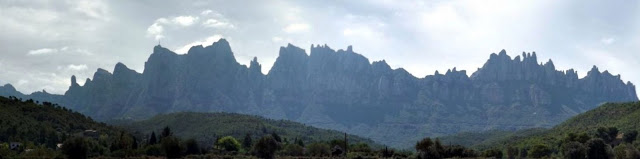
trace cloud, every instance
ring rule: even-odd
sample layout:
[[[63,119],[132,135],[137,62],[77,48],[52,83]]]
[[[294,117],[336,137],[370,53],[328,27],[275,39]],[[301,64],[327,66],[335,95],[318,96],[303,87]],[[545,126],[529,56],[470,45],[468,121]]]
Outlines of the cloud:
[[[214,12],[211,10],[205,10],[201,12],[201,15],[205,16],[210,14]]]
[[[474,0],[424,1],[355,0],[321,3],[306,1],[257,1],[250,3],[231,1],[222,3],[205,1],[200,1],[189,4],[179,1],[170,0],[150,6],[142,1],[66,0],[59,3],[38,0],[0,2],[0,38],[3,54],[0,80],[15,83],[20,79],[29,79],[29,83],[17,88],[28,93],[49,86],[56,87],[61,94],[68,88],[71,72],[79,78],[92,77],[93,69],[76,72],[66,70],[69,64],[86,64],[91,67],[110,68],[117,62],[122,62],[142,73],[151,47],[161,38],[163,46],[185,53],[193,45],[208,45],[216,40],[209,40],[212,34],[235,38],[231,44],[239,63],[247,64],[255,55],[259,58],[266,74],[277,57],[278,48],[287,42],[304,47],[313,44],[327,44],[334,48],[344,48],[351,44],[362,54],[373,61],[385,59],[393,68],[402,67],[419,77],[454,67],[469,70],[470,74],[484,63],[490,53],[505,49],[510,53],[537,51],[540,59],[554,59],[557,67],[563,69],[574,68],[583,73],[590,69],[587,65],[598,65],[605,69],[607,61],[601,59],[610,56],[624,65],[614,67],[639,68],[640,54],[633,52],[640,49],[639,26],[640,10],[637,2],[615,1],[565,1],[543,0],[521,1],[499,0],[480,1]],[[632,69],[616,70],[627,80],[640,84],[640,75],[635,75]],[[56,72],[59,77],[48,75],[33,75],[39,72]],[[575,49],[576,45],[585,46],[585,50]],[[584,60],[574,60],[582,55]],[[57,46],[70,46],[65,49]]]
[[[615,42],[615,39],[612,37],[606,37],[604,38],[603,38],[600,40],[603,44],[608,45],[609,45]]]
[[[58,52],[58,49],[52,48],[41,48],[43,49],[32,50],[28,51],[27,55],[42,55],[56,53]]]
[[[273,37],[272,40],[274,42],[281,42],[283,39],[284,38],[278,37]]]
[[[18,86],[21,86],[29,83],[29,81],[28,80],[20,79],[17,83]]]
[[[88,69],[87,65],[83,64],[78,65],[72,64],[71,64],[67,66],[67,69],[73,71],[81,71],[86,70]]]
[[[184,28],[190,27],[201,26],[196,28],[189,28],[189,30],[196,30],[202,28],[232,29],[234,29],[235,25],[225,18],[223,15],[212,10],[203,10],[200,14],[194,15],[187,15],[162,17],[155,20],[152,24],[148,26],[146,32],[148,37],[152,37],[156,40],[164,39],[167,35],[167,31],[175,31],[179,30],[184,31],[189,31]],[[201,19],[207,19],[203,21]],[[201,25],[194,25],[199,24]]]
[[[213,28],[235,28],[235,26],[234,25],[229,23],[230,22],[225,22],[221,21],[211,18],[212,19],[208,19],[202,23],[203,26]]]
[[[29,50],[27,53],[27,55],[33,55],[31,56],[40,55],[44,55],[58,53],[78,54],[85,55],[93,55],[93,53],[88,50],[84,49],[77,48],[73,49],[71,47],[67,46],[62,46],[64,47],[56,48],[44,48],[33,50]]]
[[[107,4],[100,0],[82,0],[78,1],[73,1],[75,2],[74,6],[75,4],[74,10],[84,14],[85,15],[92,18],[104,20],[110,20],[107,16],[108,12],[108,8]]]
[[[177,49],[174,50],[174,52],[184,54],[188,52],[191,47],[199,45],[206,46],[210,45],[222,38],[224,37],[221,35],[216,35],[218,34],[211,36],[204,39],[205,40],[195,41],[190,43],[182,46]]]
[[[162,34],[164,30],[164,27],[158,23],[156,23],[158,22],[154,23],[150,26],[147,29],[147,33],[150,35],[154,36],[155,40],[159,40],[163,38],[164,36]]]
[[[293,23],[295,24],[290,24],[286,26],[283,30],[284,32],[289,33],[298,33],[305,32],[310,30],[310,25],[305,23]]]
[[[365,37],[371,37],[378,36],[380,33],[377,32],[368,27],[364,26],[366,27],[351,28],[347,28],[343,30],[343,35],[346,36],[350,37],[354,36]]]
[[[189,16],[177,16],[179,17],[175,17],[173,20],[174,23],[183,26],[190,26],[196,22],[197,20],[198,22],[199,17]]]

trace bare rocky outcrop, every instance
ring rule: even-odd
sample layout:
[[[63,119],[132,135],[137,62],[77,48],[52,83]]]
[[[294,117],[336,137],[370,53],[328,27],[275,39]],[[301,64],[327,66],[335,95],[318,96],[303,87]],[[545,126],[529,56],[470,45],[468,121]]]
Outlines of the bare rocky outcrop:
[[[586,77],[579,79],[575,70],[558,71],[551,60],[540,64],[535,53],[527,53],[511,58],[505,50],[490,55],[486,63],[469,77],[466,71],[453,68],[444,73],[437,72],[422,78],[417,78],[402,68],[392,69],[385,60],[371,62],[365,57],[355,52],[351,46],[346,49],[335,50],[326,45],[311,45],[308,55],[305,50],[290,44],[280,48],[279,55],[268,74],[263,74],[257,58],[252,59],[247,67],[237,62],[227,41],[222,39],[209,46],[194,46],[185,55],[180,55],[160,46],[156,46],[145,64],[145,71],[141,73],[135,72],[121,63],[116,64],[113,74],[101,68],[82,86],[77,84],[76,77],[72,75],[69,90],[63,95],[52,95],[45,92],[38,92],[28,95],[23,95],[10,85],[0,86],[0,95],[53,101],[99,120],[105,120],[121,118],[144,119],[157,114],[182,111],[210,112],[219,111],[252,114],[278,119],[288,119],[320,127],[340,130],[371,138],[381,143],[398,147],[408,146],[421,137],[445,135],[465,131],[479,131],[493,129],[518,129],[536,127],[550,127],[578,113],[592,109],[605,102],[637,101],[635,86],[629,82],[625,83],[620,79],[620,75],[613,75],[607,71],[601,72],[595,65]]]

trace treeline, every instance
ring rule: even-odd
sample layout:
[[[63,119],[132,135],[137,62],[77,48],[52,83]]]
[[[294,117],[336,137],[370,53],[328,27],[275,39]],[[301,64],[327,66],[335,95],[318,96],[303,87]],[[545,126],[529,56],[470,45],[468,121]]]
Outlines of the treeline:
[[[495,157],[502,156],[509,159],[524,158],[555,158],[578,159],[636,159],[640,158],[640,143],[636,139],[639,131],[631,130],[622,133],[617,127],[600,127],[595,130],[591,131],[576,133],[567,133],[559,137],[547,137],[546,135],[534,136],[525,140],[508,143],[505,145],[494,145],[494,148],[486,149],[483,154],[490,153],[499,154]]]
[[[63,156],[60,152],[63,142],[75,137],[87,135],[106,142],[111,141],[118,133],[125,133],[121,129],[109,126],[103,123],[94,122],[92,119],[79,113],[53,103],[35,101],[30,99],[24,100],[13,97],[6,98],[0,96],[0,158],[31,158],[35,156],[48,156],[52,158]],[[96,154],[90,154],[96,156],[103,155],[105,151],[100,150],[105,148],[97,142],[91,142],[90,148],[95,149]]]
[[[113,124],[125,128],[131,132],[141,132],[145,134],[150,134],[152,130],[159,130],[167,126],[173,128],[174,135],[184,138],[192,138],[203,144],[210,145],[214,144],[215,139],[220,136],[232,136],[238,139],[242,139],[247,134],[257,137],[268,135],[272,133],[276,133],[282,137],[292,139],[296,138],[307,143],[343,138],[344,134],[339,131],[322,129],[287,120],[279,120],[269,119],[257,116],[241,114],[216,112],[216,113],[180,112],[160,115],[146,120],[132,122],[120,121]],[[348,137],[353,143],[361,142],[366,143],[373,147],[380,148],[381,146],[375,144],[372,140],[349,134]]]
[[[163,156],[169,158],[194,157],[215,158],[249,158],[253,157],[270,159],[274,158],[291,157],[295,158],[300,157],[322,157],[375,158],[383,156],[389,157],[396,156],[402,156],[407,157],[411,155],[411,152],[396,151],[388,148],[376,150],[370,147],[368,144],[360,142],[356,143],[349,143],[349,138],[345,135],[344,139],[337,139],[315,142],[305,142],[297,137],[292,139],[281,136],[274,132],[263,136],[253,136],[250,134],[245,134],[243,138],[238,139],[232,136],[225,136],[217,137],[212,145],[200,144],[194,139],[182,140],[174,136],[172,130],[168,127],[164,127],[159,135],[154,132],[151,133],[146,143],[138,151],[138,155],[153,156]]]
[[[296,138],[292,139],[283,138],[279,134],[274,133],[260,137],[254,137],[248,134],[243,138],[239,140],[231,136],[226,136],[217,138],[213,145],[202,145],[193,139],[184,140],[174,136],[171,128],[166,127],[158,134],[152,132],[149,137],[141,142],[134,136],[123,133],[118,137],[114,138],[110,141],[85,137],[72,137],[66,140],[60,150],[49,153],[41,153],[36,155],[47,158],[64,157],[72,159],[80,158],[103,157],[129,158],[142,157],[190,158],[263,158],[267,159],[278,158],[298,158],[302,157],[321,158],[325,157],[356,158],[375,158],[386,157],[405,158],[410,157],[414,154],[409,151],[399,151],[387,148],[375,150],[365,143],[349,143],[348,138],[344,139],[337,139],[321,142],[306,143]]]

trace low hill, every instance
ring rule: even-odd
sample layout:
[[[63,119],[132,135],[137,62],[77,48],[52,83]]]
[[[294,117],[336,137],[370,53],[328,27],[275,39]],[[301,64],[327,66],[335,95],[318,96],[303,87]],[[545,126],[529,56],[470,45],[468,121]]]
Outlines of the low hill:
[[[531,129],[512,132],[497,131],[493,131],[478,133],[463,133],[450,136],[442,137],[444,142],[458,142],[458,144],[466,145],[480,150],[490,148],[503,148],[507,146],[526,147],[538,144],[545,144],[553,147],[560,145],[562,141],[568,134],[573,133],[577,134],[584,133],[594,138],[598,128],[609,127],[614,127],[618,129],[619,133],[623,133],[635,130],[640,132],[640,102],[630,102],[628,103],[606,103],[594,109],[578,115],[548,130],[542,129]]]
[[[182,112],[159,115],[146,120],[133,122],[114,122],[113,124],[119,125],[133,132],[140,132],[144,134],[149,134],[154,131],[158,134],[162,128],[168,126],[172,130],[174,134],[182,138],[193,138],[206,145],[211,145],[217,137],[232,136],[240,140],[243,139],[246,134],[250,134],[256,140],[260,137],[270,134],[274,132],[282,137],[292,141],[296,138],[301,140],[306,143],[339,139],[344,139],[345,133],[337,131],[317,128],[286,120],[274,120],[256,116],[231,113],[207,113]],[[377,146],[372,140],[348,134],[348,139],[350,143],[357,143],[362,142],[373,146]]]
[[[0,97],[0,143],[19,142],[24,144],[43,145],[50,148],[55,148],[56,144],[62,142],[67,138],[71,136],[82,134],[87,130],[96,130],[91,132],[98,135],[107,134],[116,134],[123,130],[94,121],[90,118],[79,113],[52,103],[46,102],[41,103],[31,100],[22,101],[13,97],[10,98]]]
[[[493,130],[481,132],[466,132],[440,137],[440,139],[443,143],[453,145],[460,145],[473,148],[482,150],[509,140],[519,138],[524,138],[533,135],[546,132],[549,129],[543,128],[530,128],[532,129],[527,129],[515,131],[501,130]]]

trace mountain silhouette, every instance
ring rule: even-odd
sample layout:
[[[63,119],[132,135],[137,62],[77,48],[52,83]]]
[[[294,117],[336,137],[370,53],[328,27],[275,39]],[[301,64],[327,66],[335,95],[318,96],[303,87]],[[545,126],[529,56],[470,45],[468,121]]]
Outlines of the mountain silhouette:
[[[160,46],[155,46],[152,53],[146,62],[144,72],[140,74],[121,63],[117,63],[112,73],[100,68],[83,86],[77,84],[76,77],[71,77],[71,85],[64,95],[53,95],[43,91],[25,95],[17,91],[10,84],[0,87],[0,95],[55,102],[99,120],[122,119],[146,119],[157,114],[186,111],[201,112],[229,112],[258,115],[275,119],[288,119],[318,127],[339,130],[370,138],[383,144],[399,147],[406,147],[425,136],[441,136],[459,132],[498,129],[512,130],[535,127],[551,127],[579,113],[592,109],[605,102],[638,101],[634,85],[629,82],[625,83],[620,79],[620,75],[613,75],[607,71],[601,72],[595,65],[585,78],[579,78],[573,69],[562,71],[557,70],[551,60],[543,64],[539,63],[535,53],[523,53],[511,59],[504,49],[497,54],[491,54],[488,61],[470,76],[463,70],[452,69],[443,74],[436,71],[434,75],[418,78],[401,68],[393,69],[383,60],[371,62],[365,57],[353,51],[351,45],[345,50],[335,50],[325,45],[312,45],[308,55],[305,50],[291,44],[280,48],[279,55],[267,75],[261,73],[261,66],[255,57],[248,66],[242,65],[236,61],[228,41],[222,39],[209,46],[193,46],[186,54],[180,55]]]

